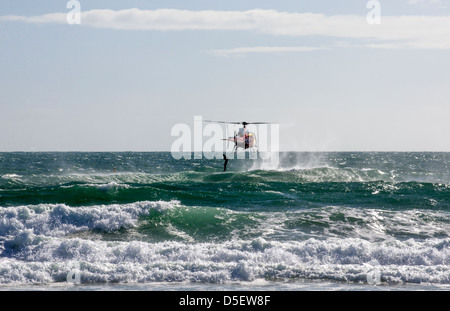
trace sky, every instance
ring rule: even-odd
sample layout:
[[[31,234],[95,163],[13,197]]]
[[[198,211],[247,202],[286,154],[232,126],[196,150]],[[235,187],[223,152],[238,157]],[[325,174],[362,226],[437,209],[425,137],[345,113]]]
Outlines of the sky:
[[[276,1],[258,0],[148,1],[80,0],[79,24],[75,22],[75,8],[70,1],[0,0],[0,151],[169,151],[177,137],[171,135],[171,129],[179,123],[193,127],[195,115],[209,120],[274,122],[279,125],[281,151],[450,151],[450,0],[367,0],[315,1],[290,0]]]

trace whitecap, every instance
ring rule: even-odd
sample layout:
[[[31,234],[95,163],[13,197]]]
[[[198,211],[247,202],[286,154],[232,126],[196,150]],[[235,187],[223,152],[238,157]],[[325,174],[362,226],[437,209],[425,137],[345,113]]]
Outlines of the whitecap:
[[[265,240],[234,240],[223,243],[203,243],[167,242],[152,243],[133,241],[129,242],[121,241],[94,241],[77,238],[48,238],[40,241],[32,233],[20,237],[26,240],[22,245],[22,249],[12,257],[0,257],[0,284],[55,282],[65,282],[67,273],[78,263],[82,283],[127,282],[143,283],[158,282],[197,282],[208,283],[251,282],[270,279],[288,280],[303,279],[331,280],[347,282],[368,283],[368,276],[376,260],[380,282],[386,284],[419,283],[450,284],[449,240],[430,239],[425,241],[385,241],[376,243],[354,238],[330,238],[325,240],[311,239],[304,241],[275,241],[265,244]]]
[[[31,230],[34,234],[54,237],[59,236],[63,236],[74,233],[87,230],[100,230],[108,232],[117,230],[123,228],[132,228],[137,226],[140,215],[148,215],[151,210],[162,212],[172,209],[181,203],[178,201],[144,201],[134,203],[73,207],[63,204],[45,204],[11,207],[5,207],[0,209],[0,236],[6,237],[17,235],[26,230]]]

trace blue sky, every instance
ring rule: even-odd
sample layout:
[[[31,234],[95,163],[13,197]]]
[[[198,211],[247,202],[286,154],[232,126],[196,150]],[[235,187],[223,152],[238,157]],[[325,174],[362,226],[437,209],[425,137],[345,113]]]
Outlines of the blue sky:
[[[81,1],[81,25],[68,25],[66,1],[0,1],[0,151],[169,151],[172,143],[171,128],[178,123],[193,124],[194,116],[201,115],[205,119],[240,121],[272,121],[280,124],[280,149],[285,150],[316,151],[450,151],[450,0],[403,0],[381,1],[381,24],[372,26],[367,23],[367,1],[90,1]]]

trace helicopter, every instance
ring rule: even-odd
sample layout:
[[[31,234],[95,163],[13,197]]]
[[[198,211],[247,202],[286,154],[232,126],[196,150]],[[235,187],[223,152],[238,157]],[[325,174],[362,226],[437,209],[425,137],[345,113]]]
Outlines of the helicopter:
[[[233,152],[237,152],[239,148],[246,150],[248,149],[251,150],[257,149],[257,139],[255,133],[248,131],[247,125],[256,124],[271,124],[271,122],[234,122],[218,121],[204,120],[204,122],[218,123],[227,124],[235,124],[244,126],[238,129],[240,130],[234,132],[234,137],[230,137],[222,139],[232,143],[233,141],[234,145]]]

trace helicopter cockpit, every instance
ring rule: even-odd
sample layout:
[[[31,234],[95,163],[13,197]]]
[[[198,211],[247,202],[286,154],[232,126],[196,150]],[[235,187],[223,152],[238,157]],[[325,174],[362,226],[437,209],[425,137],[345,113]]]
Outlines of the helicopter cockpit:
[[[244,128],[239,128],[238,135],[240,137],[245,137],[246,133],[247,135],[247,130]]]

